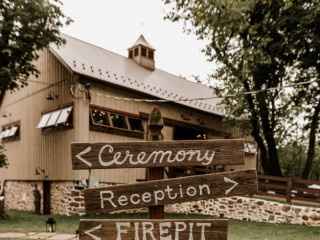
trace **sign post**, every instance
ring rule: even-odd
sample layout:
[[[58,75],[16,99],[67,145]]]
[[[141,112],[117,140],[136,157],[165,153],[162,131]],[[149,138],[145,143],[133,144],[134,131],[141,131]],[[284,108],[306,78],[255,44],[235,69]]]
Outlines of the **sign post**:
[[[194,201],[213,199],[219,197],[224,197],[254,194],[257,192],[256,171],[252,170],[238,171],[208,174],[159,180],[155,180],[131,184],[124,184],[101,188],[95,188],[84,190],[85,208],[88,213],[108,213],[113,211],[140,208],[154,206],[160,206],[170,204]]]
[[[71,145],[72,151],[72,160],[73,170],[102,169],[137,168],[168,167],[198,166],[227,165],[240,165],[244,164],[244,153],[243,149],[244,141],[240,139],[216,139],[212,140],[160,141],[115,142],[93,143],[74,143]]]
[[[89,188],[84,191],[85,208],[87,213],[107,213],[115,211],[148,207],[150,219],[138,220],[119,219],[81,220],[79,230],[81,240],[158,240],[162,239],[183,240],[210,239],[227,240],[227,230],[228,224],[227,220],[208,219],[186,220],[176,219],[168,220],[164,219],[164,205],[239,195],[252,195],[257,192],[257,178],[255,170],[246,170],[198,175],[168,179],[164,179],[164,167],[228,165],[239,165],[244,163],[244,140],[236,139],[204,140],[192,141],[163,141],[161,131],[163,127],[163,121],[160,111],[155,108],[150,115],[148,123],[148,141],[119,143],[112,142],[106,143],[73,143],[71,147],[73,170],[90,169],[146,168],[146,181],[132,184],[126,184],[100,188]]]
[[[162,119],[161,113],[158,108],[154,108],[151,113],[149,117],[148,124],[148,134],[151,141],[159,141],[163,140],[163,136],[161,132],[163,128],[164,124],[163,117]],[[147,168],[146,177],[146,181],[163,179],[164,175],[164,171],[163,167],[149,167],[151,168]],[[149,217],[152,219],[163,219],[164,217],[164,207],[163,205],[161,206],[149,206]]]

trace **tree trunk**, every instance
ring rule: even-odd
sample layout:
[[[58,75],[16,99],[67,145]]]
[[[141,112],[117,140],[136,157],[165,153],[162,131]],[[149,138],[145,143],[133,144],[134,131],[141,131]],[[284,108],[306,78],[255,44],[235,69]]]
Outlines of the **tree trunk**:
[[[266,102],[266,97],[265,91],[261,93],[257,94],[256,98],[258,103],[260,119],[261,119],[261,124],[262,130],[265,140],[267,144],[268,151],[268,155],[267,157],[270,164],[270,172],[267,174],[274,176],[282,176],[282,174],[279,162],[278,153],[276,146],[276,142],[274,136],[274,132],[271,126],[270,121],[269,113],[269,109]]]
[[[315,111],[313,115],[310,128],[309,141],[307,156],[307,157],[304,169],[302,175],[302,176],[304,179],[308,179],[309,176],[312,169],[313,160],[315,155],[315,150],[316,136],[317,130],[319,126],[320,105],[320,99],[315,109]]]
[[[263,140],[260,134],[260,129],[259,120],[255,107],[252,95],[248,94],[249,95],[245,95],[245,97],[249,107],[251,115],[250,120],[251,125],[252,129],[251,135],[252,135],[256,142],[260,151],[261,160],[261,164],[264,171],[264,174],[269,175],[271,174],[272,170],[268,156],[268,152]],[[250,88],[248,83],[245,79],[243,82],[245,90],[249,92]]]

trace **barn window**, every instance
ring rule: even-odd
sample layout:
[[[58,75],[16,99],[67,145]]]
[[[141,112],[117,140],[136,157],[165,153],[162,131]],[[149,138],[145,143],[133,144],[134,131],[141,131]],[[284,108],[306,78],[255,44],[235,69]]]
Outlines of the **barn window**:
[[[145,47],[141,46],[141,55],[144,57],[148,56],[147,55],[147,49]]]
[[[90,119],[92,124],[97,125],[106,126],[110,126],[108,112],[104,110],[98,109],[91,109],[90,112]]]
[[[133,50],[129,50],[129,58],[133,58]]]
[[[144,137],[144,132],[143,121],[136,115],[130,113],[122,112],[115,110],[109,109],[102,107],[92,105],[90,108],[90,130],[94,131],[103,132],[131,137],[143,139]]]
[[[68,106],[68,107],[61,108],[53,111],[47,112],[43,114],[42,115],[37,127],[38,128],[43,129],[59,127],[60,128],[66,127],[68,128],[72,127],[72,106]]]
[[[15,123],[8,124],[2,127],[1,130],[0,137],[2,140],[4,142],[18,140],[20,137],[20,124],[19,122],[15,122]]]
[[[111,113],[110,116],[110,117],[113,127],[119,128],[128,129],[128,127],[126,119],[124,115],[119,114],[115,113]]]
[[[143,132],[144,130],[142,120],[137,118],[128,117],[128,121],[129,121],[130,128],[132,131],[136,131]]]
[[[149,49],[148,54],[148,58],[152,60],[154,59],[154,51]]]
[[[139,51],[138,47],[134,49],[134,56],[138,56],[139,55]]]

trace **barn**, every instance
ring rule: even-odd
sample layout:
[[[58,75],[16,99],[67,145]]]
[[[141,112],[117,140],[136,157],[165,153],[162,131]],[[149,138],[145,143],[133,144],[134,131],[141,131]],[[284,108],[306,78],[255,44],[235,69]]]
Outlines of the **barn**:
[[[71,142],[92,142],[115,141],[120,142],[145,140],[147,135],[147,118],[154,107],[159,108],[164,119],[163,140],[186,140],[245,137],[243,131],[225,125],[223,107],[215,95],[214,90],[206,86],[169,73],[156,68],[156,49],[141,35],[135,43],[128,48],[128,56],[123,56],[64,34],[67,43],[60,48],[53,46],[41,52],[41,56],[35,63],[40,72],[40,77],[30,77],[29,85],[16,92],[7,92],[1,102],[0,108],[1,140],[6,150],[9,162],[8,168],[0,169],[0,179],[5,198],[5,208],[34,211],[36,192],[41,194],[41,213],[73,214],[83,211],[83,197],[80,192],[86,185],[88,178],[96,185],[103,184],[131,183],[145,178],[145,169],[94,170],[90,171],[85,170],[77,171],[72,170],[70,146]],[[244,168],[256,168],[255,153],[249,149],[244,166],[217,166],[209,171],[230,170]],[[183,173],[186,169],[174,169],[174,171]],[[197,174],[208,169],[197,169]]]

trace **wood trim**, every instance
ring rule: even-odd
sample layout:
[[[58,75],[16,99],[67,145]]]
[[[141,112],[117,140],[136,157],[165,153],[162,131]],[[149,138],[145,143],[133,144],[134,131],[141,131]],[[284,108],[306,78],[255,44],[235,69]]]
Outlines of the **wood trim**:
[[[95,108],[107,111],[108,112],[121,114],[126,116],[135,118],[142,119],[140,115],[141,114],[136,114],[124,111],[112,109],[113,108],[109,108],[97,105],[91,104],[90,103],[89,109],[91,108]],[[144,118],[143,120],[145,120]]]
[[[163,117],[164,123],[165,126],[169,126],[173,127],[177,126],[182,127],[200,129],[198,128],[209,131],[213,131],[220,135],[223,135],[223,137],[227,138],[231,137],[231,134],[207,127],[201,125],[197,125],[192,123],[188,123],[183,121],[173,119],[165,117]],[[149,114],[144,112],[140,112],[139,115],[141,119],[146,120],[149,118]]]
[[[103,126],[94,125],[90,124],[89,130],[92,131],[108,133],[113,134],[124,136],[141,139],[144,139],[144,134],[143,132],[139,132],[126,129],[117,128],[113,127]]]
[[[91,104],[89,107],[89,111],[90,123],[89,130],[92,131],[108,133],[113,134],[130,137],[140,139],[144,139],[144,132],[134,131],[130,129],[130,125],[128,119],[128,117],[133,118],[140,119],[143,121],[138,114],[135,114],[117,110],[96,105]],[[91,115],[91,110],[94,109],[99,109],[107,112],[108,116],[109,123],[110,125],[109,126],[105,125],[101,125],[94,123],[94,122]],[[126,123],[129,129],[125,129],[114,127],[109,115],[113,113],[123,115],[125,118]]]

